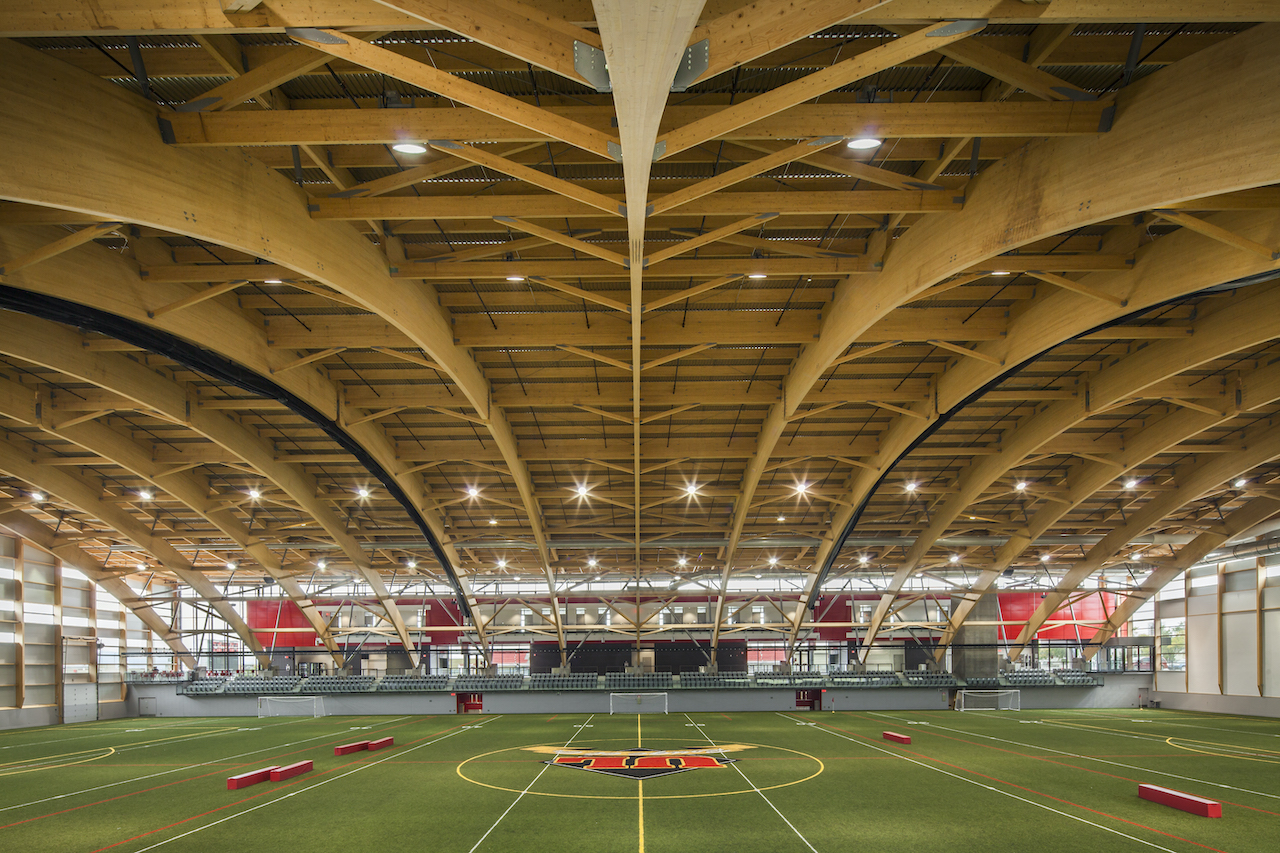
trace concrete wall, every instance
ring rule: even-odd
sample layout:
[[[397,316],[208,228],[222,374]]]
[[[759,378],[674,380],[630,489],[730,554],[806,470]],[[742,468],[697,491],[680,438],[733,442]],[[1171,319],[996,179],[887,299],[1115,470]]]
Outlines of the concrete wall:
[[[33,708],[13,709],[0,709],[0,730],[57,725],[59,721],[56,706],[41,706]],[[125,700],[99,702],[99,720],[118,719],[136,715],[130,708]]]
[[[1093,688],[1021,688],[1021,704],[1023,709],[1137,707],[1141,693],[1151,688],[1150,674],[1108,675],[1104,686]],[[796,689],[744,689],[740,690],[668,690],[669,712],[796,712]],[[176,685],[130,685],[128,704],[130,715],[137,715],[139,697],[154,697],[158,716],[257,716],[257,696],[212,696],[190,697],[180,694]],[[484,692],[485,713],[516,714],[609,713],[609,695],[606,691]],[[332,695],[323,697],[326,712],[331,715],[420,715],[456,713],[456,698],[448,693]],[[823,710],[945,710],[950,706],[948,689],[909,688],[880,688],[876,689],[828,689],[823,696]]]

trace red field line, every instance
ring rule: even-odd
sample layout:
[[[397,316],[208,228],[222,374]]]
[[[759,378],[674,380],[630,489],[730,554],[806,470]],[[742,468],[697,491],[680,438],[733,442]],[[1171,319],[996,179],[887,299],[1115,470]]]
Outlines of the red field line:
[[[911,754],[976,777],[982,778],[1051,800],[1158,834],[1181,841],[1219,853],[1228,852],[1127,819],[1107,813],[1061,798],[963,767],[963,766],[928,756],[918,751],[910,751]],[[820,723],[825,727],[838,730],[870,742],[881,748],[892,748],[887,745],[860,734],[825,723]]]
[[[1075,765],[1047,756],[1035,755],[973,741],[951,735],[944,735],[935,730],[929,733],[944,739],[953,740],[970,745],[1007,753],[1022,757],[1082,771],[1115,779],[1139,784],[1142,780],[1127,777],[1087,767]],[[1222,803],[1274,816],[1280,816],[1280,813],[1220,799]]]
[[[162,827],[125,839],[95,850],[90,853],[101,853],[114,848],[184,824],[197,819],[270,794],[277,793],[287,788],[304,782],[313,781],[317,778],[360,763],[369,757],[367,753],[359,760],[351,761],[297,780],[224,805],[189,817]],[[463,727],[462,723],[411,742],[415,743]]]
[[[246,767],[260,760],[270,761],[270,760],[307,751],[305,748],[250,762],[222,764],[210,772],[120,795],[85,804],[14,822],[0,826],[1,830],[91,807],[117,801],[141,794],[225,773],[227,769]],[[307,749],[327,746],[330,744],[316,744]],[[343,739],[347,735],[335,736],[334,741]],[[411,721],[392,728],[399,728],[405,725],[410,725]]]
[[[556,714],[546,720],[545,722],[550,722],[557,718],[560,715]]]
[[[731,720],[734,719],[730,716],[721,712],[719,712],[721,716],[725,717],[725,719]]]

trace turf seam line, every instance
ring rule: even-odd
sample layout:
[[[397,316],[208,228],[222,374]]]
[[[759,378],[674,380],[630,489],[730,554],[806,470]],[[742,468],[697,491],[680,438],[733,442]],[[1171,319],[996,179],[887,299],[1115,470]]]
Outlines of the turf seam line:
[[[173,837],[161,841],[148,847],[141,848],[134,853],[145,853],[169,843],[240,817],[262,808],[278,803],[326,784],[378,765],[395,757],[439,742],[462,733],[464,729],[460,729],[435,739],[390,755],[379,760],[361,764],[346,773],[329,777],[304,788],[300,788],[237,813]]]
[[[991,791],[995,793],[1091,826],[1106,832],[1114,834],[1166,853],[1177,853],[1177,852],[1137,837],[1052,807],[982,783],[911,758],[901,753],[883,749],[874,744],[853,739],[824,727],[814,727],[822,731],[866,747],[889,754],[916,765],[951,777],[963,782]],[[799,722],[795,718],[782,714],[778,715]]]
[[[468,853],[473,853],[485,840],[506,816],[533,786],[550,765],[544,762],[542,769],[536,774],[534,778],[480,838]],[[581,726],[577,728],[565,744],[565,748],[583,731],[588,723],[594,718],[595,714],[591,714]]]
[[[752,782],[735,762],[731,765],[742,777],[763,799],[813,853],[817,853],[816,849],[782,813],[762,791]],[[712,746],[716,746],[715,742],[706,734],[702,727],[695,725],[695,730],[702,734]],[[683,714],[689,722],[693,724],[692,718],[687,713]]]

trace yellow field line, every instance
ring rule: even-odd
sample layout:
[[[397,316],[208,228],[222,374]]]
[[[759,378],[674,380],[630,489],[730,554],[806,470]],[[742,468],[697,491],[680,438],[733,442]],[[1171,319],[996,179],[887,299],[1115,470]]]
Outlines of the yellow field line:
[[[1265,763],[1276,763],[1280,764],[1280,760],[1227,753],[1214,752],[1197,749],[1187,746],[1183,746],[1175,742],[1173,737],[1165,738],[1165,743],[1176,748],[1196,753],[1218,757],[1234,758],[1244,760],[1257,761]],[[1269,750],[1260,750],[1264,752],[1272,752]],[[1199,741],[1191,741],[1195,744]]]
[[[45,765],[22,768],[8,772],[0,773],[0,777],[3,777],[38,771],[39,770],[64,768],[102,759],[108,757],[116,752],[115,748],[109,747],[103,747],[108,751],[103,754],[80,760],[54,765]]]
[[[638,782],[638,849],[639,853],[645,853],[644,822],[644,810],[643,781],[641,778]],[[637,713],[637,747],[642,746],[642,732],[641,715]]]
[[[1256,747],[1252,747],[1239,744],[1231,744],[1193,739],[1175,736],[1168,736],[1166,742],[1175,738],[1185,742],[1218,747],[1226,749],[1241,749],[1270,754],[1280,756],[1280,751]],[[1091,729],[1123,734],[1127,735],[1144,734],[1154,737],[1161,737],[1159,733],[1126,730],[1076,723],[1071,723],[1059,721],[1060,725]]]

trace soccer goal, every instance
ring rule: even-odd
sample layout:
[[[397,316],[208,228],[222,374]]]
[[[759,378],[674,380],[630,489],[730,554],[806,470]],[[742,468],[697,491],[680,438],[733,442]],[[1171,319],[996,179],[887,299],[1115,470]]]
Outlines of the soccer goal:
[[[322,717],[326,715],[322,696],[258,696],[258,717],[303,716]]]
[[[668,695],[665,691],[655,693],[610,693],[610,714],[651,713],[668,714]]]
[[[1009,710],[1016,711],[1020,710],[1020,690],[1016,689],[990,690],[976,690],[962,689],[957,691],[955,709],[959,711],[998,710]]]

